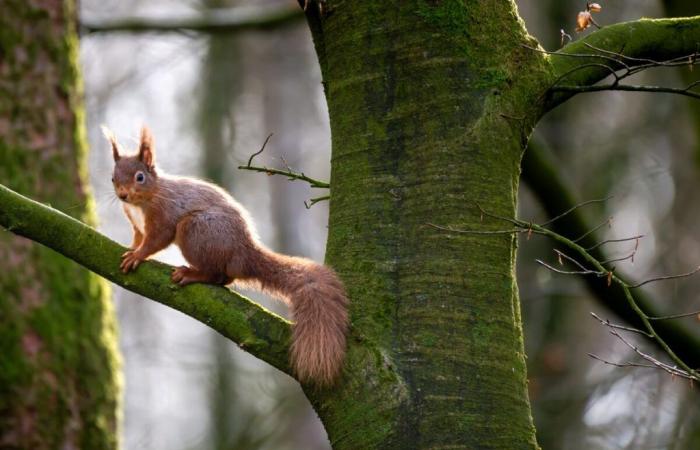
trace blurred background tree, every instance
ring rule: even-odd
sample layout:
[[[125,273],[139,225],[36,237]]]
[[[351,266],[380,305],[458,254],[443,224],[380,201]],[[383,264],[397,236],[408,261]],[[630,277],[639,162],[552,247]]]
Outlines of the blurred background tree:
[[[120,432],[118,412],[121,395],[121,376],[110,287],[105,280],[42,246],[8,233],[0,233],[0,350],[0,449],[67,449],[76,448],[115,449]],[[76,27],[75,2],[29,2],[3,1],[0,17],[0,182],[52,205],[74,217],[91,224],[96,223],[95,206],[88,183],[87,152]]]

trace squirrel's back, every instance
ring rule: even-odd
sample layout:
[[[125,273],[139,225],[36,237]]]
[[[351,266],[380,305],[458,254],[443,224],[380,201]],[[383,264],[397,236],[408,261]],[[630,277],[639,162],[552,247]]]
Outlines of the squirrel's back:
[[[158,192],[152,201],[160,207],[175,210],[178,218],[194,211],[204,211],[211,210],[226,211],[240,216],[252,238],[257,241],[257,234],[250,215],[246,209],[241,205],[227,192],[215,184],[197,178],[162,174],[158,178]]]

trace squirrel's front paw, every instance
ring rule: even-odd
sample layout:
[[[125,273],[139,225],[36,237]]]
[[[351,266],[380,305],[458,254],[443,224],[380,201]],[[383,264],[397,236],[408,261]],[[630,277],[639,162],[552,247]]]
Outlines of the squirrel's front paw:
[[[140,263],[144,260],[135,250],[129,250],[122,255],[122,260],[120,266],[120,268],[123,273],[127,273],[131,270],[136,269]]]

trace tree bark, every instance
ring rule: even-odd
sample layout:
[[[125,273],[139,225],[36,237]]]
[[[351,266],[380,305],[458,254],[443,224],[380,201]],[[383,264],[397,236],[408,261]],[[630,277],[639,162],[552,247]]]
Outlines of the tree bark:
[[[327,261],[341,274],[352,300],[352,326],[377,345],[400,375],[406,393],[391,416],[371,425],[366,423],[368,412],[384,404],[357,391],[353,404],[319,402],[318,410],[335,448],[536,448],[527,395],[519,301],[514,276],[515,241],[512,236],[486,237],[449,235],[428,226],[429,222],[464,229],[484,229],[476,203],[501,216],[515,216],[520,157],[537,115],[537,76],[544,68],[543,59],[522,45],[532,45],[512,1],[420,1],[328,2],[325,18],[312,12],[311,26],[323,74],[330,114],[333,146],[332,183]]]
[[[109,285],[96,275],[39,245],[8,233],[0,233],[0,259],[4,267],[0,274],[0,411],[0,448],[42,449],[71,448],[114,449],[118,447],[118,409],[120,398],[119,362],[115,324]],[[46,202],[50,202],[73,216],[89,223],[94,223],[93,199],[87,187],[86,164],[87,154],[81,98],[74,2],[30,2],[12,0],[3,2],[0,26],[0,182]]]

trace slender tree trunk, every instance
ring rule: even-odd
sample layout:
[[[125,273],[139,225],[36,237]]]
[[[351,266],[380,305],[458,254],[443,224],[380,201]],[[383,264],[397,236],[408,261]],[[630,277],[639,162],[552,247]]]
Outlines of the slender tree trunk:
[[[332,192],[327,260],[343,277],[352,301],[352,325],[360,339],[378,345],[377,360],[397,372],[392,393],[381,390],[392,384],[365,378],[361,384],[349,384],[353,402],[328,401],[329,396],[310,393],[335,448],[479,448],[528,449],[537,448],[528,400],[519,303],[514,275],[515,241],[511,235],[485,236],[447,234],[431,227],[430,223],[465,229],[507,229],[509,224],[482,217],[476,204],[495,214],[512,218],[515,213],[520,159],[538,112],[536,93],[543,89],[524,73],[543,73],[542,58],[522,46],[530,42],[512,1],[399,1],[376,2],[328,2],[324,18],[314,14],[310,22],[323,73],[332,129]]]
[[[0,232],[0,349],[0,447],[30,449],[115,449],[118,441],[119,363],[109,285],[101,278],[50,250],[7,232]],[[52,205],[81,220],[94,223],[92,198],[87,188],[86,147],[81,100],[74,2],[30,2],[11,0],[3,2],[0,17],[0,182]]]

